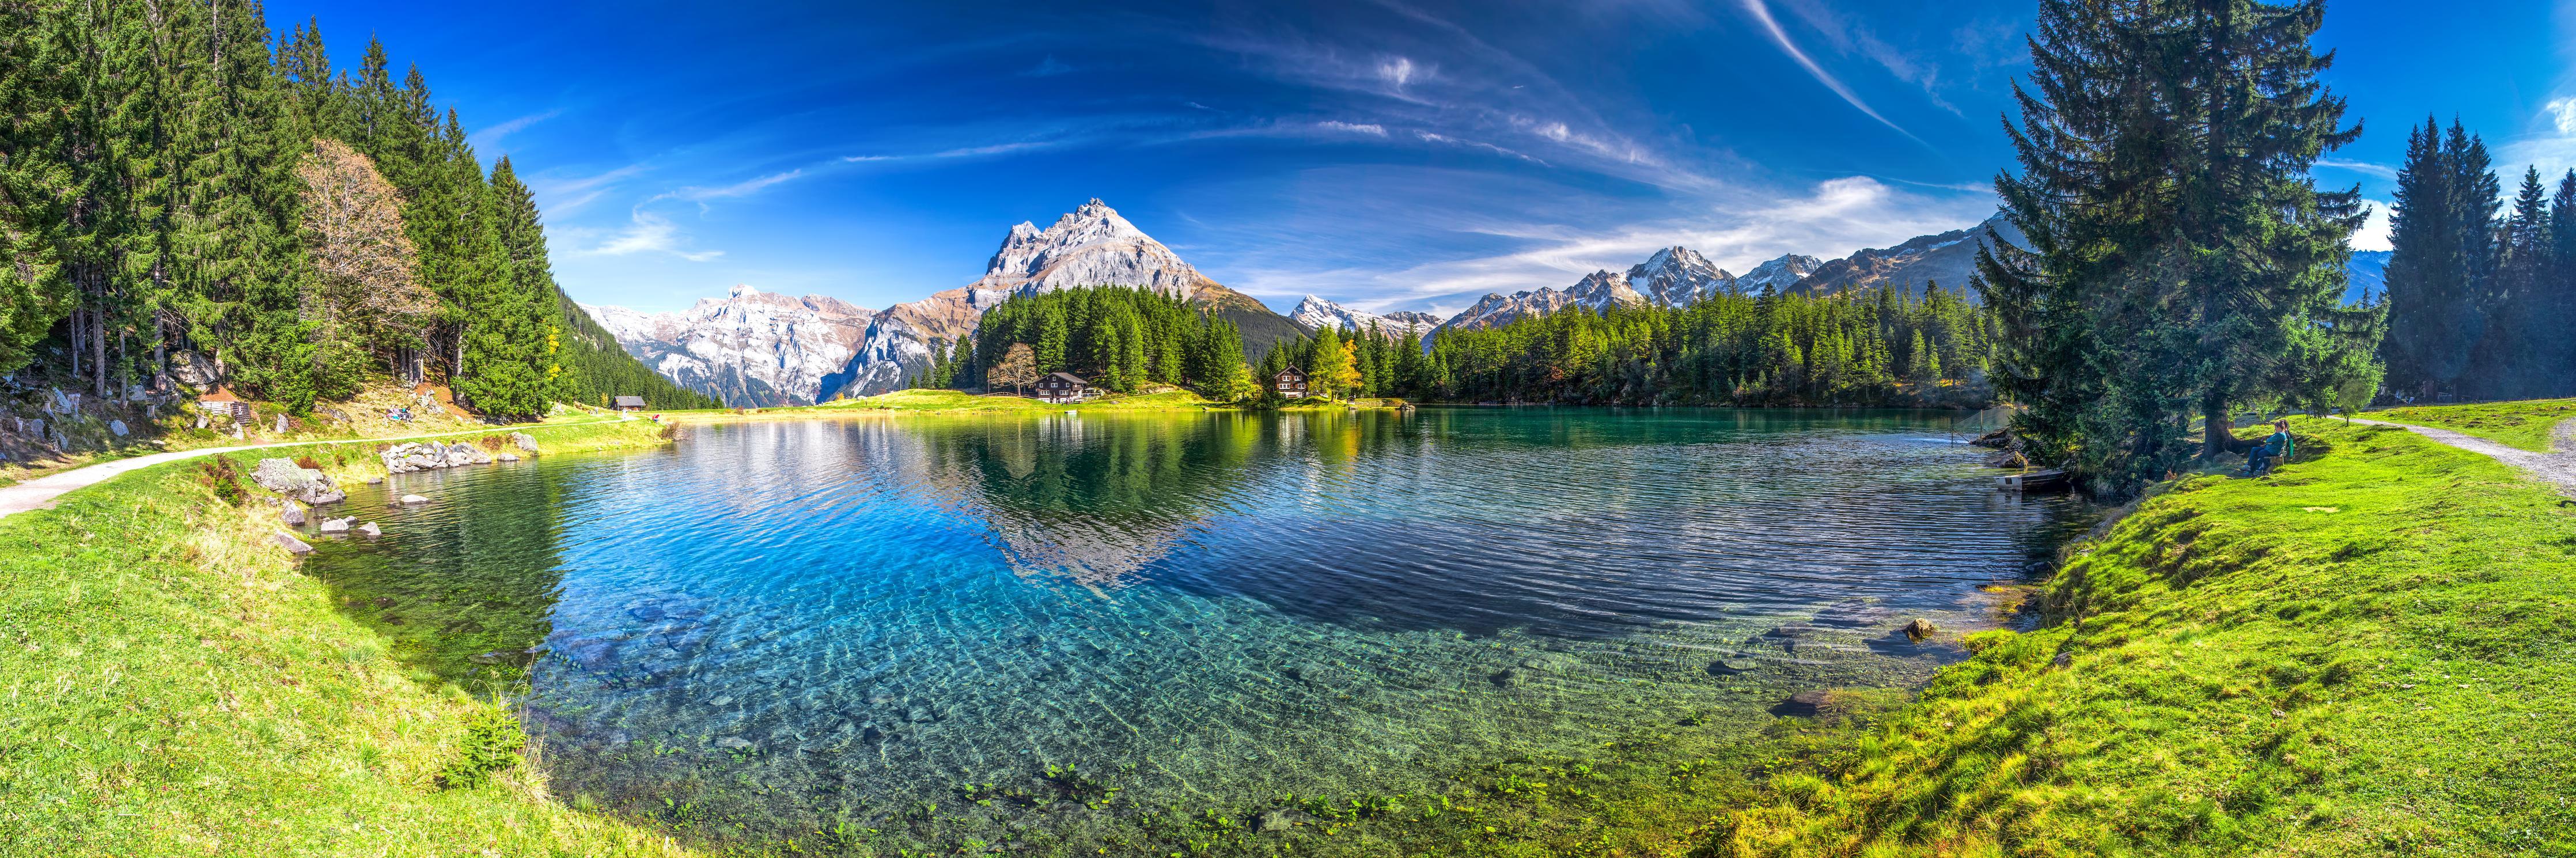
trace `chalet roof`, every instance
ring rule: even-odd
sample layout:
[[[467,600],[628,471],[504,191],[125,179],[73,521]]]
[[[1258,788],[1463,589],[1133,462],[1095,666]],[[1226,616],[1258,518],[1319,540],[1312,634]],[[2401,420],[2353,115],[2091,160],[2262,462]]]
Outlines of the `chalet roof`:
[[[1049,374],[1046,378],[1061,379],[1077,385],[1088,385],[1086,380],[1066,372],[1057,371]]]
[[[615,407],[624,408],[630,407],[637,408],[643,408],[647,407],[645,400],[641,396],[621,395],[614,398]]]
[[[1302,379],[1305,375],[1301,370],[1293,366],[1289,366],[1280,371],[1275,377],[1284,377],[1294,374]]]

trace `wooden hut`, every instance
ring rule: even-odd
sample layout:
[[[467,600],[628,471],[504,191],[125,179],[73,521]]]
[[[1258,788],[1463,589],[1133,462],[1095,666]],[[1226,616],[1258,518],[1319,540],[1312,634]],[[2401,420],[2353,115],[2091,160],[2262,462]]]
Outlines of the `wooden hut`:
[[[639,412],[644,410],[649,406],[641,396],[621,395],[614,398],[614,409],[620,412]]]
[[[1089,398],[1097,391],[1085,380],[1072,374],[1060,371],[1051,373],[1039,379],[1035,386],[1037,398],[1049,403],[1079,402]]]
[[[1282,370],[1271,379],[1274,391],[1284,398],[1294,399],[1308,397],[1308,376],[1301,370],[1292,366]]]

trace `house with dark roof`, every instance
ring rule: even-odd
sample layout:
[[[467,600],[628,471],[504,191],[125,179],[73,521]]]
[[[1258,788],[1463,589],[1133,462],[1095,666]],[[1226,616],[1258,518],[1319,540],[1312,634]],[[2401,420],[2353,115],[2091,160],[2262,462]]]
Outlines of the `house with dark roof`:
[[[614,409],[621,412],[632,412],[645,410],[648,406],[641,396],[621,395],[614,398]]]
[[[1271,379],[1273,390],[1283,398],[1296,399],[1308,396],[1308,376],[1297,368],[1292,366],[1282,370]]]
[[[1035,385],[1035,396],[1045,402],[1058,404],[1083,401],[1096,394],[1097,390],[1084,379],[1066,372],[1052,372],[1039,379]]]

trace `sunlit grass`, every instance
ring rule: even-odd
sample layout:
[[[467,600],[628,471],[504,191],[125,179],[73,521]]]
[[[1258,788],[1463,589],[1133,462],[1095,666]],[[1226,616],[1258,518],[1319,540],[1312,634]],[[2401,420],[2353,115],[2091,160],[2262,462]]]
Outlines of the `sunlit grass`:
[[[2193,478],[2143,503],[2104,538],[2078,547],[2044,594],[2054,620],[2034,632],[1982,634],[1977,658],[1943,671],[1921,696],[1878,729],[1816,745],[1821,761],[1773,777],[1769,801],[1724,819],[1713,853],[1749,855],[2012,854],[2569,854],[2576,851],[2576,679],[2567,669],[2566,630],[2576,626],[2576,518],[2557,496],[2490,459],[2392,429],[2300,420],[2303,456],[2265,479]]]
[[[2454,405],[2402,407],[2367,413],[2369,418],[2452,430],[2522,449],[2538,452],[2552,452],[2553,430],[2560,422],[2576,417],[2576,398]]]
[[[271,539],[273,510],[255,501],[236,508],[214,499],[199,461],[155,467],[64,496],[57,508],[1,518],[0,522],[0,855],[684,855],[659,832],[559,807],[527,764],[495,767],[486,747],[480,785],[445,789],[438,775],[472,770],[469,725],[494,723],[490,703],[412,678],[379,638],[333,608],[322,584],[301,574]],[[659,442],[647,423],[532,429],[550,452],[608,445],[614,441]],[[303,446],[267,455],[323,455],[337,448]]]

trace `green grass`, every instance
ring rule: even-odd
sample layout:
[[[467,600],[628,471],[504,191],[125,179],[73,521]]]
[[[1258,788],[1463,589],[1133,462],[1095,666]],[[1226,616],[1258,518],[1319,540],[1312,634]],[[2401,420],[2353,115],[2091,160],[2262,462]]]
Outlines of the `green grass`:
[[[64,496],[57,507],[0,519],[0,722],[0,855],[686,855],[656,831],[564,808],[545,797],[543,779],[511,759],[501,711],[394,659],[384,640],[335,610],[322,583],[301,574],[270,538],[272,510],[254,500],[236,508],[216,500],[199,460],[158,466]],[[538,427],[530,431],[549,452],[660,441],[651,425]],[[288,448],[225,458],[348,454],[346,446]]]
[[[2143,502],[2103,538],[2078,547],[2044,592],[2050,621],[2030,633],[1990,632],[1973,639],[1978,656],[1943,671],[1917,700],[1867,732],[1808,743],[1797,764],[1771,778],[1768,801],[1724,818],[1707,854],[1758,855],[2380,855],[2385,854],[2576,855],[2576,683],[2566,650],[2576,611],[2576,516],[2557,495],[2483,456],[2438,445],[2400,430],[2303,419],[2301,457],[2263,480],[2192,477]]]
[[[2560,422],[2576,417],[2576,399],[2555,399],[2439,406],[2414,406],[2388,409],[2364,414],[2367,418],[2452,430],[2533,452],[2552,452],[2552,431]]]

